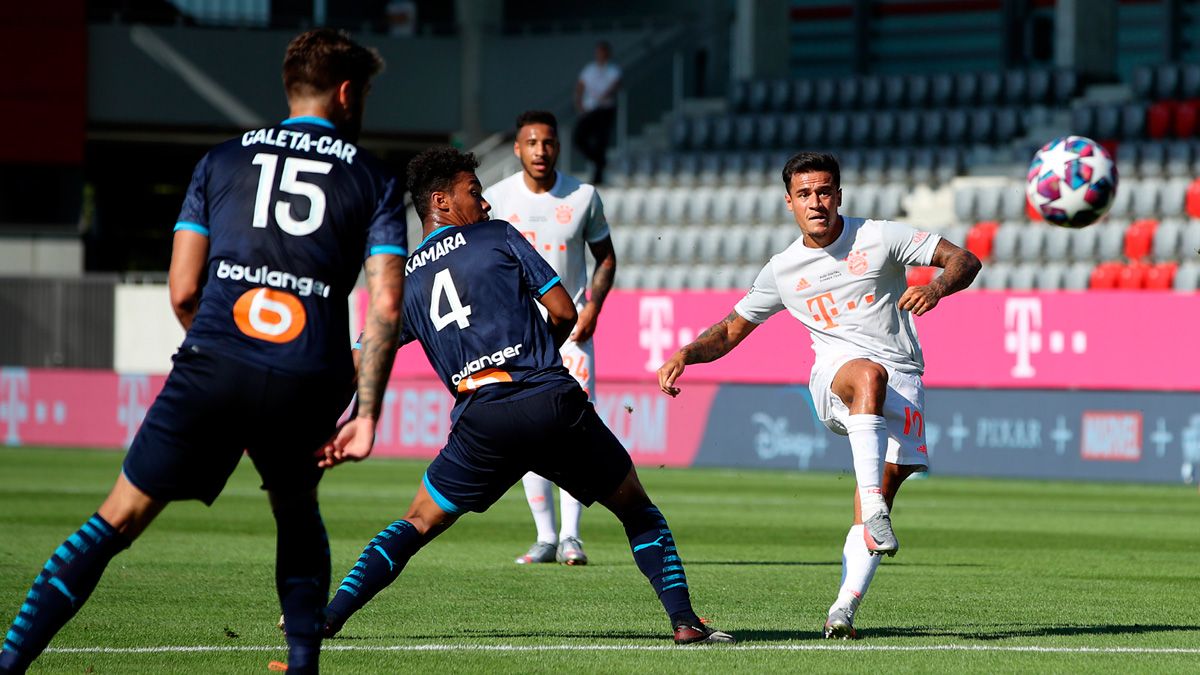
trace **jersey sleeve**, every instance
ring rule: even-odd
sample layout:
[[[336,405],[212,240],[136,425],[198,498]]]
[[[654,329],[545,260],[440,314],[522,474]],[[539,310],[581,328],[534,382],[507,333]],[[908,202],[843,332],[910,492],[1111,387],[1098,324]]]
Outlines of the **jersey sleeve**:
[[[524,236],[512,226],[505,222],[505,236],[508,249],[521,268],[523,279],[534,298],[540,298],[556,284],[560,283],[560,277],[553,269],[537,252]]]
[[[929,265],[941,236],[927,231],[920,231],[906,224],[890,221],[881,221],[881,231],[882,241],[893,259],[904,265],[923,266]]]
[[[776,313],[785,309],[778,287],[773,268],[773,259],[763,267],[745,296],[734,306],[734,311],[744,319],[755,324],[761,324]]]
[[[596,243],[610,236],[610,231],[604,211],[603,204],[598,191],[594,191],[589,204],[587,221],[584,228],[583,236],[588,243]]]
[[[209,226],[207,195],[207,190],[209,167],[209,155],[206,154],[197,164],[186,192],[179,216],[174,227],[174,231],[194,231],[207,237],[210,233]]]
[[[394,176],[389,175],[382,181],[380,196],[368,228],[367,244],[364,258],[378,254],[407,255],[407,233],[406,218],[402,189]]]

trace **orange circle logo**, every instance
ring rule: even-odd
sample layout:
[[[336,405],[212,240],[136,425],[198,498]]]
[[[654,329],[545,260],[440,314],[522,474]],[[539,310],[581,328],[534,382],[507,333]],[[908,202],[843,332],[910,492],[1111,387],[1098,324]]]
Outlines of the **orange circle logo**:
[[[244,293],[236,302],[233,309],[234,320],[239,329],[246,335],[258,339],[279,344],[290,342],[300,335],[306,324],[306,312],[300,300],[292,294],[267,288],[255,288]]]
[[[567,224],[571,221],[573,214],[573,209],[570,205],[562,204],[556,208],[555,215],[557,222],[561,224]]]

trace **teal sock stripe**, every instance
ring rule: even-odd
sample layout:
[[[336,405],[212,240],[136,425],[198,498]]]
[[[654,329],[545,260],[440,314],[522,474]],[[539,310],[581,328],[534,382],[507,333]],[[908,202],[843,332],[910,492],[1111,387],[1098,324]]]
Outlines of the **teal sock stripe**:
[[[388,562],[390,570],[395,564],[381,547],[383,543],[398,535],[406,528],[412,528],[411,524],[403,520],[397,520],[378,533],[368,544],[357,560],[355,564],[337,588],[337,592],[344,591],[355,597],[359,596],[359,591],[365,578],[364,572],[370,553],[374,551],[382,556]]]
[[[661,539],[663,544],[663,576],[660,581],[665,584],[662,589],[664,591],[675,588],[688,588],[687,580],[670,529],[664,527],[659,533],[663,535]],[[661,524],[665,525],[665,521]]]

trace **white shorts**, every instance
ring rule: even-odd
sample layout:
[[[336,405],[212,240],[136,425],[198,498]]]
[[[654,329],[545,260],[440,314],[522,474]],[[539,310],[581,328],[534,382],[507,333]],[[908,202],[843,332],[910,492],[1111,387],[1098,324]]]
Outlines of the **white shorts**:
[[[589,339],[582,346],[568,339],[560,349],[564,365],[570,373],[577,381],[588,396],[590,401],[595,402],[594,341]]]
[[[883,412],[889,435],[885,461],[894,464],[930,467],[925,436],[924,413],[924,388],[920,375],[898,372],[884,366],[889,375],[888,386]],[[848,361],[863,357],[847,356],[832,360],[828,366],[814,368],[810,382],[810,390],[817,416],[827,428],[840,435],[847,435],[846,427],[849,411],[844,402],[831,389],[833,379],[840,368]]]

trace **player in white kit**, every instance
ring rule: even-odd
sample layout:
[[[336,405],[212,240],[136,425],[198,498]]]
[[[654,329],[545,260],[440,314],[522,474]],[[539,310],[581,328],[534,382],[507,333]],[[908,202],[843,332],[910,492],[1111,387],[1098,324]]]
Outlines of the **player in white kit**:
[[[769,261],[730,315],[673,355],[658,371],[661,390],[674,397],[681,391],[674,385],[688,364],[710,362],[726,354],[769,317],[785,308],[808,329],[816,357],[809,384],[817,414],[830,430],[849,437],[857,483],[854,499],[854,521],[843,546],[843,581],[824,628],[825,638],[856,638],[853,619],[883,554],[894,555],[899,547],[889,519],[893,501],[902,482],[912,473],[929,468],[924,432],[923,359],[913,319],[936,307],[941,298],[968,287],[982,267],[977,257],[936,235],[894,222],[841,216],[840,168],[835,157],[826,154],[800,153],[789,159],[783,171],[787,205],[800,229],[801,237]],[[944,272],[927,285],[907,287],[906,266],[940,266]]]
[[[519,114],[514,152],[520,160],[523,170],[486,189],[483,197],[491,204],[493,217],[508,221],[527,238],[561,278],[561,282],[575,301],[579,316],[574,332],[560,350],[565,365],[593,402],[595,385],[593,335],[604,300],[612,286],[617,261],[600,197],[594,186],[555,170],[560,148],[555,115],[535,110]],[[522,480],[537,529],[537,540],[527,553],[515,559],[518,564],[556,561],[570,565],[585,565],[587,560],[578,531],[583,506],[566,491],[560,491],[561,529],[556,529],[552,483],[531,472]],[[597,263],[589,286],[586,267],[585,245]]]

